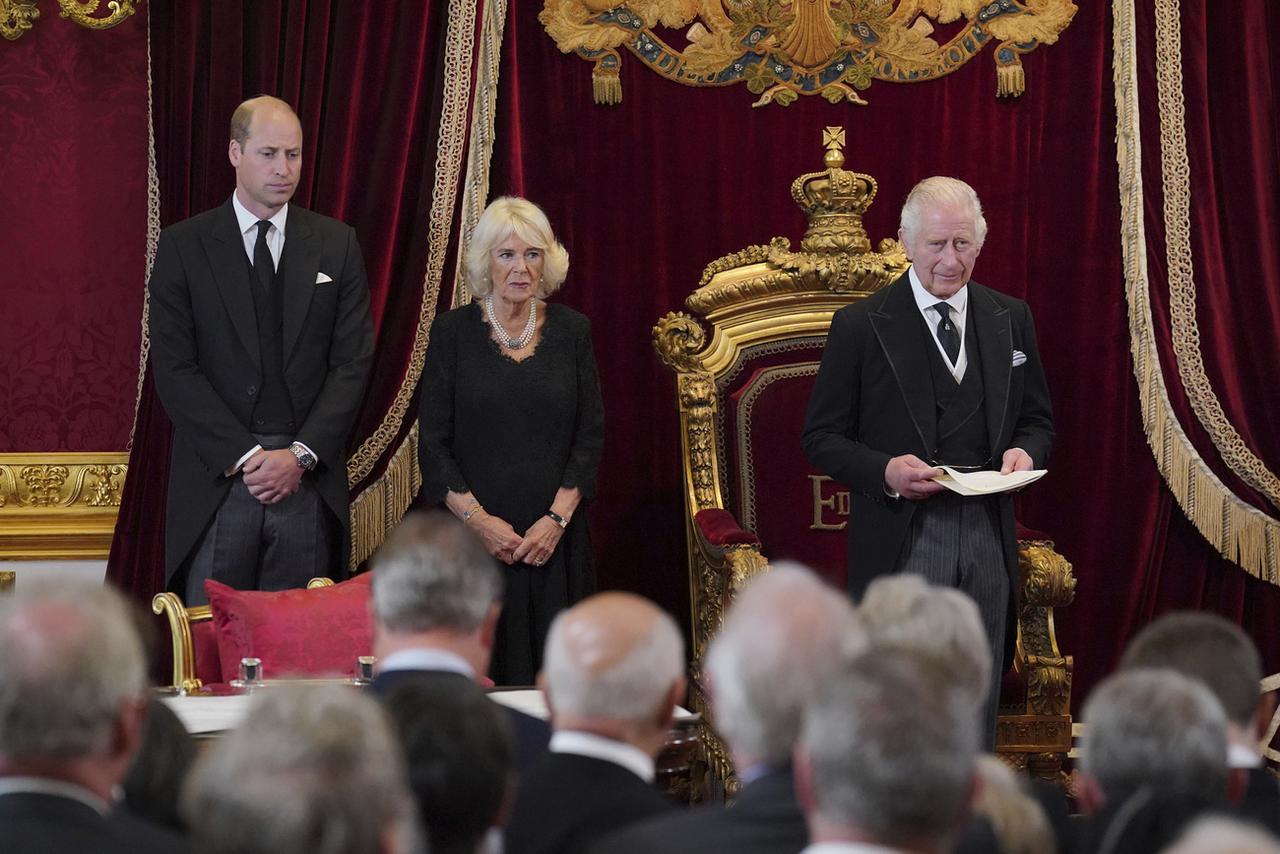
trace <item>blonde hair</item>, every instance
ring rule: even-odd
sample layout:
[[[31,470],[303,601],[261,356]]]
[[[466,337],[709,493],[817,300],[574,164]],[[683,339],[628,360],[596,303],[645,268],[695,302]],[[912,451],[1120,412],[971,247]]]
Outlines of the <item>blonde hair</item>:
[[[921,216],[926,208],[935,205],[965,205],[972,211],[975,237],[979,249],[984,244],[987,233],[987,225],[978,196],[971,186],[959,179],[943,176],[934,176],[922,180],[913,187],[905,200],[900,217],[900,227],[904,240],[908,241],[917,233]]]
[[[539,206],[521,197],[503,196],[490,203],[481,216],[472,235],[466,254],[465,264],[467,285],[472,294],[479,297],[487,296],[494,287],[488,276],[490,254],[497,245],[513,235],[544,253],[543,276],[537,286],[537,297],[545,298],[558,289],[567,277],[569,262],[568,252],[556,238],[545,214]]]

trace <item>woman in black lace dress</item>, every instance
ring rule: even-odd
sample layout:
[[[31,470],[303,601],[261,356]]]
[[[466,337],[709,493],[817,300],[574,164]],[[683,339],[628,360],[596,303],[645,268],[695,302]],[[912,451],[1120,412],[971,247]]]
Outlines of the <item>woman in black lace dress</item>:
[[[569,259],[540,208],[524,199],[503,197],[488,205],[477,226],[466,259],[468,285],[476,300],[438,316],[432,326],[425,365],[419,417],[423,494],[428,503],[445,503],[506,567],[507,592],[496,635],[490,675],[498,685],[531,685],[540,667],[547,628],[557,612],[592,592],[594,582],[588,528],[583,505],[593,497],[603,437],[603,411],[588,319],[572,309],[544,301],[565,281]]]

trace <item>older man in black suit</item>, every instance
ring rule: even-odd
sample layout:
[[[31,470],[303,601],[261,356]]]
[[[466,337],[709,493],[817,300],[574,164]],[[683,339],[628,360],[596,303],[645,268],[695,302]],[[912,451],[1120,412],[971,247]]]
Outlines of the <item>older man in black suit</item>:
[[[482,680],[487,672],[502,603],[503,581],[497,562],[455,517],[443,511],[422,511],[406,516],[375,555],[372,562],[372,604],[378,672],[371,687],[384,697],[402,682],[446,684]],[[513,765],[519,772],[529,768],[545,751],[552,732],[545,721],[503,705],[513,736]]]
[[[594,595],[560,614],[550,627],[539,685],[545,691],[554,729],[549,752],[524,776],[506,832],[507,854],[573,854],[589,850],[601,837],[672,808],[654,786],[655,759],[665,743],[677,701],[683,696],[685,685],[683,647],[679,630],[670,616],[642,597],[627,593],[613,592]]]
[[[811,463],[850,488],[848,571],[850,593],[857,598],[874,577],[894,572],[918,573],[933,583],[957,587],[977,600],[992,647],[993,673],[1003,673],[1014,641],[1014,593],[1018,570],[1013,509],[1009,495],[962,498],[936,482],[942,464],[964,469],[993,469],[1005,474],[1045,466],[1053,437],[1050,402],[1038,352],[1031,313],[1026,303],[982,286],[970,278],[987,233],[979,199],[970,186],[954,178],[933,177],[916,184],[903,206],[899,235],[911,264],[909,271],[886,288],[835,313],[807,413],[802,444]],[[999,677],[987,703],[988,745],[993,744]]]
[[[139,745],[148,699],[143,648],[124,600],[108,587],[38,583],[24,585],[16,596],[0,597],[0,756],[0,850],[33,854],[92,851],[104,854],[184,851],[186,846],[182,838],[113,810],[116,794]]]
[[[723,736],[732,755],[741,791],[727,808],[707,807],[661,816],[640,823],[602,841],[594,850],[600,854],[644,854],[655,851],[678,854],[722,851],[743,854],[794,854],[807,844],[808,834],[804,815],[796,799],[791,759],[805,709],[829,679],[869,646],[866,630],[846,595],[829,587],[802,566],[779,564],[740,594],[726,617],[724,627],[708,648],[705,667],[710,689],[716,730]]]
[[[210,577],[238,588],[280,589],[304,584],[311,576],[336,574],[344,568],[349,527],[345,444],[360,402],[372,351],[372,330],[364,265],[353,229],[335,220],[289,204],[301,175],[302,133],[298,118],[285,102],[262,95],[241,104],[232,116],[229,159],[236,172],[236,189],[225,205],[169,227],[161,234],[150,284],[150,350],[158,394],[175,428],[170,471],[166,537],[166,585],[184,592],[188,605],[206,602],[202,582]]]

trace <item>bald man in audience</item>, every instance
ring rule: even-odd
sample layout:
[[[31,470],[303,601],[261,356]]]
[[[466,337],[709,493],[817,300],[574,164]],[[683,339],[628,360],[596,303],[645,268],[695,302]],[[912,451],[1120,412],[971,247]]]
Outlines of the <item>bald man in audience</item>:
[[[870,651],[836,675],[807,710],[795,761],[798,795],[808,820],[811,842],[803,854],[886,854],[893,851],[938,854],[949,851],[964,824],[975,792],[978,740],[971,704],[940,676],[936,661],[907,650]]]
[[[726,617],[724,627],[708,647],[705,664],[716,730],[727,742],[742,789],[727,808],[706,807],[647,820],[603,841],[596,849],[601,854],[643,854],[657,850],[672,854],[731,851],[741,854],[793,854],[808,842],[805,818],[795,797],[791,758],[806,706],[832,676],[869,646],[864,625],[843,591],[835,591],[802,566],[781,564],[751,583],[739,596]]]
[[[1280,833],[1280,786],[1275,777],[1264,765],[1259,747],[1276,707],[1274,696],[1261,693],[1262,663],[1257,647],[1239,626],[1218,615],[1195,612],[1177,612],[1161,616],[1136,635],[1127,648],[1120,665],[1122,670],[1137,667],[1166,667],[1203,683],[1221,703],[1227,716],[1228,766],[1244,776],[1245,794],[1233,810],[1240,816],[1260,823],[1273,834]]]
[[[139,745],[149,697],[142,646],[124,598],[105,586],[39,583],[22,584],[15,595],[0,598],[0,851],[36,854],[43,852],[162,852],[187,850],[180,837],[112,811],[118,790]]]
[[[549,753],[524,776],[507,831],[507,854],[568,854],[585,851],[604,835],[671,808],[654,786],[655,758],[662,749],[673,720],[675,707],[685,691],[683,646],[679,630],[671,617],[648,600],[629,593],[611,592],[594,595],[558,615],[549,629],[539,686],[544,690],[554,726]]]

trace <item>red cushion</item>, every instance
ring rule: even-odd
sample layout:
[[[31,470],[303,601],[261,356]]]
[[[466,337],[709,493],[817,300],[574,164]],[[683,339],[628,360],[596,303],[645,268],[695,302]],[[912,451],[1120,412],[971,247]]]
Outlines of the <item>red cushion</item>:
[[[757,545],[761,542],[756,535],[741,528],[732,514],[726,510],[713,508],[699,511],[695,516],[695,520],[702,535],[710,544],[717,546],[742,545]]]
[[[370,586],[361,575],[332,587],[275,591],[239,591],[212,580],[205,581],[216,633],[223,681],[238,678],[239,662],[244,656],[261,658],[264,678],[274,679],[286,676],[350,676],[354,671],[357,656],[372,654],[372,623],[368,608]]]
[[[190,625],[194,655],[195,676],[205,685],[219,682],[223,679],[216,631],[213,620],[193,622]]]

